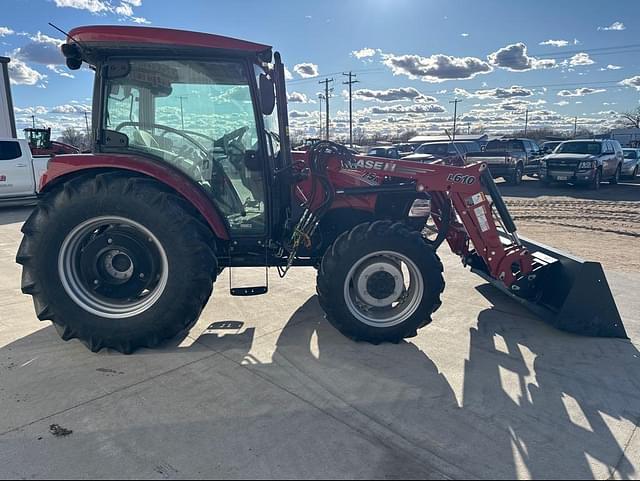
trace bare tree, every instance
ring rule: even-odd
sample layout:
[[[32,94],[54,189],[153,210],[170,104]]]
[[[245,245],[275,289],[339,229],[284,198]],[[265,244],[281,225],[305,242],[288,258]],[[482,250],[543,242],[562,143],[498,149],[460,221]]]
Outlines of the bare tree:
[[[640,106],[634,110],[621,113],[620,116],[622,121],[626,127],[640,128]]]
[[[90,148],[90,140],[87,135],[83,132],[72,127],[67,127],[62,133],[61,137],[59,137],[59,141],[74,146],[78,148],[82,151],[86,150]]]

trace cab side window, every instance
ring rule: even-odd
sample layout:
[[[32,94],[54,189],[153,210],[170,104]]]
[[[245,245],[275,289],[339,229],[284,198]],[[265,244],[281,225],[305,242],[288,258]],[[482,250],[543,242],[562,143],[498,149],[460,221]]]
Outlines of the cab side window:
[[[19,142],[3,141],[0,144],[0,161],[14,160],[20,158],[22,154]]]

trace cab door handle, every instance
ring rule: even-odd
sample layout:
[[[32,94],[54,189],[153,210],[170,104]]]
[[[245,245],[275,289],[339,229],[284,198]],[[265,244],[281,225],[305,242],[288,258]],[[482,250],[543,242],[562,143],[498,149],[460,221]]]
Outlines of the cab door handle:
[[[16,164],[15,167],[23,168],[28,166],[26,165],[28,164],[22,164],[22,163],[20,164]]]

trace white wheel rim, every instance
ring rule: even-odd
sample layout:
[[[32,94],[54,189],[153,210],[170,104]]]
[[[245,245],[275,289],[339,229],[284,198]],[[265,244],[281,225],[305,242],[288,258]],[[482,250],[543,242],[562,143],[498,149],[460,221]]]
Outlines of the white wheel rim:
[[[139,223],[122,217],[112,216],[104,216],[87,220],[73,229],[66,237],[61,246],[58,258],[58,271],[62,286],[69,297],[80,307],[85,311],[100,317],[111,319],[120,319],[134,317],[143,313],[155,305],[165,291],[168,282],[169,272],[169,265],[166,253],[158,238],[148,229]],[[99,296],[89,288],[78,267],[77,257],[82,244],[90,234],[105,225],[114,225],[134,229],[146,239],[156,251],[159,262],[159,274],[153,284],[153,288],[134,299],[123,302],[115,302]],[[123,272],[127,274],[122,279],[126,281],[130,278],[134,268],[133,264]]]
[[[346,304],[351,314],[361,322],[369,326],[379,328],[387,328],[396,326],[406,321],[416,312],[422,300],[424,293],[424,282],[420,271],[416,264],[408,257],[403,254],[392,251],[380,251],[369,254],[358,260],[351,268],[345,280],[343,292]],[[376,285],[384,285],[383,289],[375,289]]]

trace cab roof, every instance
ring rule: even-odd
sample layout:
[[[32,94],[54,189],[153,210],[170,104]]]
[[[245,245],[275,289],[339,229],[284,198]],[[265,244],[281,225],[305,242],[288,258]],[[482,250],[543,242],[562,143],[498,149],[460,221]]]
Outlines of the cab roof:
[[[240,54],[253,54],[257,55],[270,54],[272,47],[270,46],[228,37],[205,33],[154,27],[128,26],[84,26],[73,29],[69,34],[69,43],[76,41],[83,46],[100,48],[101,47],[111,50],[146,48],[197,49],[213,49]]]

